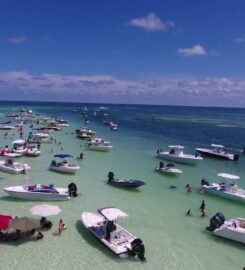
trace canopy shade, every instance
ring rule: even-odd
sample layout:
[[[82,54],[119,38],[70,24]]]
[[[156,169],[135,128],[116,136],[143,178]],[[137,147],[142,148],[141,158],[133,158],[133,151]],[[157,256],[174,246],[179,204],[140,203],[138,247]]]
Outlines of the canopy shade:
[[[0,230],[6,230],[9,226],[9,224],[12,218],[11,216],[1,215],[0,216]]]
[[[61,158],[74,157],[72,155],[66,154],[57,154],[53,156],[56,157]]]
[[[180,145],[170,145],[167,147],[171,148],[178,149],[184,149],[184,146]]]
[[[224,145],[215,144],[211,144],[212,147],[220,148],[224,148]]]
[[[9,225],[9,229],[10,228],[22,231],[23,232],[31,231],[33,229],[39,228],[41,227],[40,222],[40,220],[26,217],[20,217],[22,218],[18,218],[12,219],[12,220]]]
[[[129,216],[121,210],[117,208],[113,207],[104,207],[106,208],[101,208],[97,210],[100,214],[104,216],[107,220],[112,221],[116,220],[120,218],[125,218]]]
[[[238,176],[225,173],[219,173],[218,176],[228,179],[233,180],[237,180],[241,178]]]
[[[46,204],[41,204],[43,205],[37,205],[33,207],[30,209],[29,210],[33,215],[37,215],[43,217],[45,217],[59,214],[61,211],[61,210],[58,206]]]
[[[24,140],[18,139],[20,140],[16,140],[11,143],[13,144],[24,144],[25,142],[25,140]]]

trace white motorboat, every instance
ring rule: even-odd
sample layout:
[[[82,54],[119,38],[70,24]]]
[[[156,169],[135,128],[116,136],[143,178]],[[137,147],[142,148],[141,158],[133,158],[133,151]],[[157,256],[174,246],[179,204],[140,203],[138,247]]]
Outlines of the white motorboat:
[[[87,149],[92,150],[106,152],[112,149],[113,148],[109,141],[104,141],[104,140],[100,138],[96,138],[92,140],[88,143],[87,148]]]
[[[204,159],[197,154],[194,155],[190,154],[184,154],[183,152],[184,146],[178,145],[169,145],[168,147],[172,150],[164,152],[160,150],[157,150],[157,156],[158,158],[162,158],[167,160],[182,163],[195,165],[200,161]]]
[[[71,155],[61,154],[57,154],[59,155],[54,155],[55,158],[60,158],[64,160],[60,162],[56,162],[56,160],[52,160],[51,165],[50,163],[49,169],[55,171],[62,173],[69,173],[73,174],[76,173],[77,170],[81,168],[80,167],[79,165],[69,163],[66,158],[71,157],[72,157]]]
[[[7,125],[0,125],[0,130],[12,130],[16,127],[13,126]]]
[[[93,137],[85,132],[80,132],[77,134],[77,138],[82,139],[90,139]]]
[[[7,173],[16,174],[27,173],[27,172],[30,168],[28,164],[21,164],[17,162],[14,162],[12,159],[8,158],[4,161],[0,161],[0,171],[7,172]]]
[[[31,133],[28,135],[42,139],[43,138],[49,138],[50,137],[49,133],[41,132],[35,132]]]
[[[68,188],[54,187],[54,185],[48,185],[50,186],[39,184],[34,184],[36,185],[31,184],[20,186],[19,186],[6,187],[2,189],[10,195],[10,196],[21,199],[30,200],[52,200],[56,201],[61,200],[67,200],[71,198],[73,195],[73,197],[77,196],[77,189],[76,184],[72,183],[68,185]]]
[[[130,255],[137,255],[140,260],[144,261],[145,260],[144,256],[145,250],[142,240],[138,238],[118,224],[117,225],[116,220],[120,218],[125,218],[129,216],[119,209],[114,207],[104,207],[106,208],[97,209],[98,213],[82,212],[81,219],[84,226],[98,239],[106,246],[117,255],[123,258],[127,258],[129,254]]]
[[[12,142],[13,146],[12,152],[23,155],[27,152],[27,142],[25,140],[19,139],[20,140],[16,140]]]
[[[84,127],[76,130],[76,134],[83,133],[85,133],[89,135],[94,136],[96,135],[96,132],[86,127]]]
[[[225,149],[223,145],[213,144],[211,144],[212,148],[213,149],[203,148],[196,148],[196,152],[197,150],[202,155],[214,157],[222,159],[230,160],[234,160],[235,161],[239,159],[239,155],[238,154],[234,154],[228,153]]]
[[[115,131],[119,130],[118,129],[118,125],[113,123],[114,122],[110,122],[110,130]]]
[[[229,199],[233,199],[233,200],[245,202],[245,190],[237,186],[237,180],[241,178],[238,176],[225,173],[220,173],[217,175],[221,177],[225,180],[229,181],[229,183],[224,182],[220,183],[212,183],[210,184],[206,179],[202,179],[200,191],[208,192],[209,193],[222,197]]]
[[[210,226],[206,228],[208,229],[208,230],[213,232],[213,234],[221,237],[225,238],[245,244],[245,218],[242,218],[238,217],[227,220],[225,220],[225,218],[223,214],[219,212],[218,211],[210,220]]]
[[[168,163],[165,167],[162,161],[161,163],[160,161],[159,166],[155,167],[155,171],[162,174],[179,174],[183,173],[180,169],[176,168],[174,164],[170,163]]]
[[[41,151],[37,146],[33,145],[28,145],[28,147],[26,155],[28,156],[37,157],[35,156],[40,156],[41,152]]]

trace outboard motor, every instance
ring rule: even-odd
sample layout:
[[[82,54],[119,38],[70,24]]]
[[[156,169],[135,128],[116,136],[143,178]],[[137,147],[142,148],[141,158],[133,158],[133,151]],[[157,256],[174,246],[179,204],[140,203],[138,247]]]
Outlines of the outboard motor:
[[[111,170],[108,174],[108,182],[112,181],[113,179],[114,181],[114,174]]]
[[[224,224],[225,220],[225,219],[224,215],[220,212],[216,213],[210,220],[210,226],[206,228],[206,229],[210,231],[214,231],[215,229],[219,228]]]
[[[237,161],[239,158],[239,154],[234,154],[234,161]]]
[[[77,187],[74,183],[70,183],[68,186],[68,192],[70,197],[76,197],[78,195],[77,192]]]
[[[208,181],[206,179],[202,179],[201,182],[202,187],[204,185],[209,186],[210,185]]]
[[[131,246],[132,250],[130,254],[130,255],[135,256],[136,254],[141,261],[145,261],[147,259],[144,256],[145,252],[145,248],[143,243],[141,239],[137,238],[131,242]]]
[[[159,169],[165,168],[164,167],[164,163],[161,161],[159,164]]]

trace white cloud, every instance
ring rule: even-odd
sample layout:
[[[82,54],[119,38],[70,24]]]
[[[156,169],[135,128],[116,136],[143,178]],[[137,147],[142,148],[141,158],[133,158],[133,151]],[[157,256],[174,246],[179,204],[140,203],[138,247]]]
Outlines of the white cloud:
[[[33,75],[24,71],[20,72],[15,71],[11,72],[4,72],[0,73],[0,95],[6,99],[45,100],[59,101],[60,100],[70,101],[105,102],[111,102],[157,104],[195,105],[244,106],[245,103],[245,80],[241,80],[229,78],[213,78],[191,79],[169,79],[140,81],[126,80],[121,80],[109,75],[84,76],[65,76],[58,74],[51,74]]]
[[[28,40],[26,36],[19,36],[15,37],[12,37],[8,39],[8,42],[16,44],[19,44],[27,42],[27,40]]]
[[[206,55],[207,53],[205,48],[198,44],[199,45],[194,45],[193,47],[187,48],[179,48],[178,51],[179,54],[185,57],[195,56],[199,56]]]
[[[169,29],[170,28],[174,28],[175,25],[174,22],[170,21],[163,21],[158,17],[157,17],[155,13],[151,12],[145,17],[138,17],[130,20],[129,24],[133,26],[139,27],[149,31],[165,31]]]
[[[236,40],[233,40],[237,43],[241,43],[245,42],[245,36],[243,35],[241,36],[240,36],[234,39]]]

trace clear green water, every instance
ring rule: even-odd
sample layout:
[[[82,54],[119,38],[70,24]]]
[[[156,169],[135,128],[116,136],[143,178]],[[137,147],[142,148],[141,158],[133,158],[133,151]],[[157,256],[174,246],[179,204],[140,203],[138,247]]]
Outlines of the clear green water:
[[[59,215],[50,218],[54,224],[51,231],[45,232],[44,239],[36,242],[29,240],[17,242],[0,243],[0,269],[112,269],[164,269],[168,270],[241,269],[245,264],[243,245],[211,235],[204,229],[209,223],[209,219],[219,210],[228,218],[238,216],[245,217],[244,205],[205,194],[201,195],[197,191],[201,179],[205,177],[211,180],[216,178],[217,173],[224,172],[236,174],[241,177],[239,184],[245,188],[245,159],[242,155],[237,163],[212,159],[206,159],[196,167],[183,165],[177,165],[184,173],[179,177],[169,177],[155,173],[154,168],[160,161],[153,156],[157,148],[166,149],[168,144],[178,143],[186,146],[186,152],[193,152],[195,147],[206,145],[212,142],[223,143],[233,149],[244,147],[244,122],[245,110],[187,108],[144,106],[110,106],[108,112],[119,125],[119,132],[112,132],[101,124],[102,115],[92,116],[93,109],[100,105],[88,105],[91,123],[89,126],[97,131],[97,135],[111,141],[114,148],[110,153],[99,153],[85,150],[83,141],[77,139],[71,133],[82,125],[81,114],[69,112],[72,106],[57,104],[33,104],[29,105],[36,112],[52,116],[60,116],[69,120],[71,126],[53,135],[63,145],[42,145],[42,156],[35,158],[22,157],[19,161],[29,163],[32,169],[29,174],[16,176],[0,172],[0,213],[21,216],[31,216],[28,209],[40,202],[14,200],[5,194],[3,187],[28,183],[54,184],[58,186],[65,186],[74,181],[82,195],[67,202],[54,202],[55,205],[59,205],[62,211]],[[123,260],[117,257],[96,240],[81,224],[80,217],[82,211],[92,211],[105,206],[117,206],[129,214],[129,218],[119,223],[143,240],[145,245],[147,262],[143,263],[133,259]],[[48,166],[52,159],[51,148],[57,153],[69,153],[75,156],[82,152],[84,153],[84,160],[76,162],[81,164],[81,170],[73,177],[49,171]],[[111,169],[117,177],[140,179],[148,183],[138,190],[124,190],[106,185],[106,175]],[[59,236],[54,236],[60,218],[63,218],[68,228]],[[0,108],[0,120],[8,108],[22,108],[23,104],[4,104]],[[200,218],[199,206],[205,198],[208,217]],[[4,139],[4,132],[0,130],[0,146],[10,145],[12,138]],[[185,188],[186,183],[193,185],[193,192],[187,195]],[[188,217],[184,213],[190,208],[194,216]],[[170,183],[179,186],[176,190],[169,190]],[[150,121],[154,114],[154,122]]]

